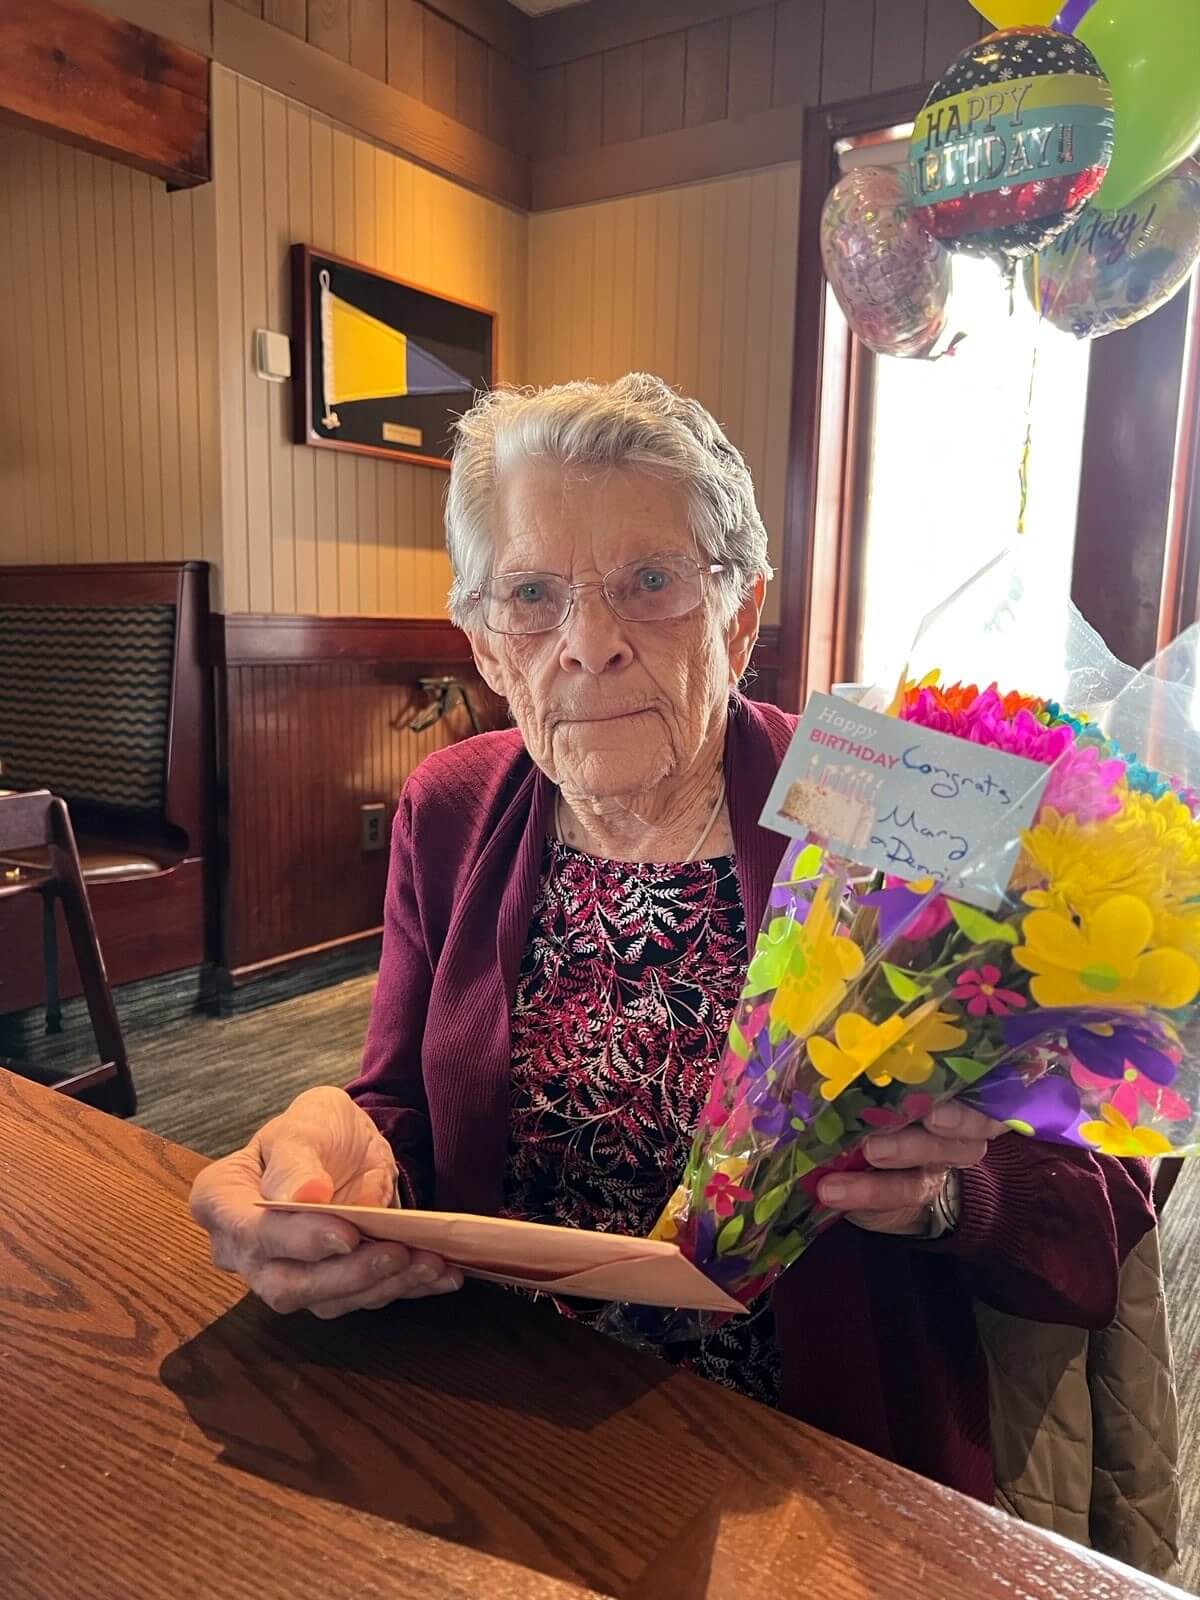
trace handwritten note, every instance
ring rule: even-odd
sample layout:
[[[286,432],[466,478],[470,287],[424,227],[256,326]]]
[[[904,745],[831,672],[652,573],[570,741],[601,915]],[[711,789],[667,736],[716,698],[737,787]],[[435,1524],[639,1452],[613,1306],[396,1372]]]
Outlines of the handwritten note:
[[[988,910],[999,908],[1018,856],[1021,831],[1031,823],[1049,776],[1048,767],[857,707],[827,695],[814,695],[796,732],[760,819],[763,826],[796,837],[814,835],[840,855],[908,881],[934,879],[965,901]]]

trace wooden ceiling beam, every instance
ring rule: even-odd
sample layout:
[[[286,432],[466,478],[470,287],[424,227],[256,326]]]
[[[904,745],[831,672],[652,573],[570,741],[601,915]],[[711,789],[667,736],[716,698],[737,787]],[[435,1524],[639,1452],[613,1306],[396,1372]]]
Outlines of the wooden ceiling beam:
[[[142,170],[181,188],[209,180],[209,64],[204,56],[78,0],[5,0],[0,9],[0,119]]]

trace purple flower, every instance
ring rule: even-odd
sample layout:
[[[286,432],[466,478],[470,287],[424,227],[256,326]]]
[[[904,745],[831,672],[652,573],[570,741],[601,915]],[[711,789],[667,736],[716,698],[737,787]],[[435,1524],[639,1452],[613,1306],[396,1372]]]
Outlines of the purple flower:
[[[807,1123],[813,1119],[814,1113],[814,1107],[812,1101],[808,1095],[801,1092],[794,1092],[791,1098],[791,1115],[798,1120]]]
[[[1161,1025],[1149,1018],[1132,1019],[1127,1015],[1077,1009],[1041,1010],[1005,1019],[1003,1032],[1006,1043],[1016,1048],[1053,1035],[1063,1036],[1071,1053],[1088,1071],[1113,1080],[1123,1078],[1127,1063],[1153,1082],[1165,1086],[1177,1076],[1178,1064],[1170,1049],[1169,1040]]]
[[[754,1118],[753,1125],[755,1132],[773,1139],[783,1139],[791,1130],[791,1114],[789,1108],[781,1102],[776,1100],[762,1108]]]
[[[998,1121],[1018,1124],[1040,1138],[1063,1142],[1078,1142],[1077,1133],[1083,1114],[1079,1092],[1069,1080],[1058,1076],[1041,1077],[1031,1083],[1026,1081],[1017,1067],[998,1067],[962,1099]]]
[[[877,908],[879,915],[879,927],[882,940],[886,945],[899,935],[918,941],[934,937],[951,923],[951,914],[944,898],[937,892],[938,886],[931,880],[910,883],[888,876],[884,888],[861,897],[859,903]]]
[[[812,1102],[806,1094],[796,1092],[786,1101],[773,1099],[761,1109],[754,1119],[753,1126],[757,1133],[784,1143],[797,1136],[799,1130],[793,1126],[794,1119],[806,1124],[813,1115]]]
[[[718,1220],[715,1211],[707,1209],[701,1211],[694,1218],[694,1222],[686,1231],[684,1239],[680,1241],[685,1253],[694,1264],[705,1269],[714,1256]]]

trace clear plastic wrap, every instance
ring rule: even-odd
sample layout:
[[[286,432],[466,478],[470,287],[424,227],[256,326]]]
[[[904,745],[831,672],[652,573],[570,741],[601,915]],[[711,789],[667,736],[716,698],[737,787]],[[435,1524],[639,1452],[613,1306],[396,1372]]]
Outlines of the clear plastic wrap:
[[[1026,828],[996,825],[953,881],[903,881],[834,853],[829,837],[811,826],[786,849],[685,1176],[656,1228],[725,1289],[748,1305],[800,1256],[831,1218],[816,1199],[819,1180],[833,1171],[863,1167],[866,1137],[922,1119],[943,1100],[961,1096],[1020,1133],[1120,1156],[1192,1155],[1200,1149],[1200,824],[1196,660],[1199,631],[1194,628],[1141,673],[1119,662],[1077,611],[1045,601],[1023,554],[1001,556],[924,619],[899,681],[856,691],[862,707],[1038,764]],[[705,1324],[692,1316],[643,1320],[627,1315],[625,1329],[657,1338],[695,1335]]]

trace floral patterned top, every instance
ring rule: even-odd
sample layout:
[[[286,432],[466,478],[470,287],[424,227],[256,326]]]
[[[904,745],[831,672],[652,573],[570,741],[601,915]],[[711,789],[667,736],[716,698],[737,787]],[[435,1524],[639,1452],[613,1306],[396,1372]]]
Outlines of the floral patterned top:
[[[610,862],[552,841],[546,845],[540,894],[534,908],[512,1016],[512,1091],[505,1213],[544,1223],[647,1235],[678,1182],[740,992],[747,959],[745,919],[732,858],[664,865]],[[779,1402],[779,1359],[771,1310],[768,1306],[689,1345],[664,1345],[662,1356],[771,1405]]]

